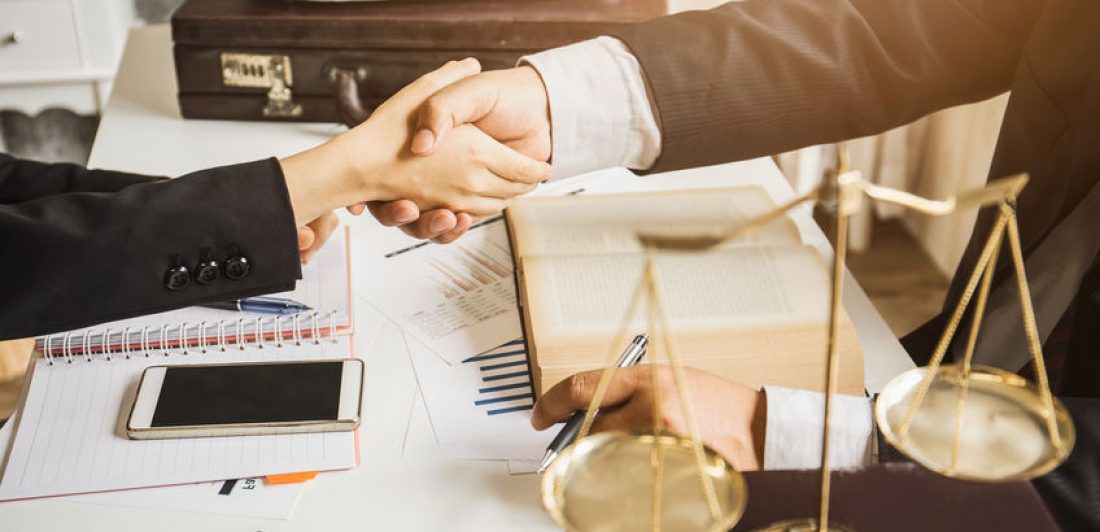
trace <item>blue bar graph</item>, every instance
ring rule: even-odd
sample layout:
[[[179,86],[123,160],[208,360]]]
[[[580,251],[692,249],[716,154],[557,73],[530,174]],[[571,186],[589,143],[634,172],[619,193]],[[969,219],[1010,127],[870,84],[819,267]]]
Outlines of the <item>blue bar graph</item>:
[[[475,406],[483,408],[486,415],[492,416],[533,410],[534,397],[524,340],[520,338],[504,344],[486,352],[464,359],[462,363],[477,367],[485,386],[478,389],[478,398],[474,402]]]

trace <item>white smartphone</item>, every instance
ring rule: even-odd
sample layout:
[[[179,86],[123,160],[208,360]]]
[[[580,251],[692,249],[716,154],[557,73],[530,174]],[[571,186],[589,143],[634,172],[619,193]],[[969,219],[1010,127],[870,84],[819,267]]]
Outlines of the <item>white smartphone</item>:
[[[144,371],[127,423],[127,434],[132,439],[154,439],[354,430],[359,424],[363,377],[363,362],[357,359],[327,361],[153,366]]]

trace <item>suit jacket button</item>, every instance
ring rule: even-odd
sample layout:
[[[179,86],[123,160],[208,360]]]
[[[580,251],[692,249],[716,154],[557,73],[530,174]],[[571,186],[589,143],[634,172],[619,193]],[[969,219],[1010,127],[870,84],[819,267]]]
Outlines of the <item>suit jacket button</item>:
[[[220,274],[219,265],[217,261],[212,258],[212,251],[208,248],[203,248],[201,255],[201,262],[196,266],[195,273],[195,279],[200,283],[205,285],[213,283],[219,278]]]
[[[190,282],[190,274],[188,270],[185,266],[180,265],[169,269],[166,274],[164,281],[166,288],[172,291],[177,291],[186,287]]]
[[[196,270],[195,278],[198,282],[205,285],[212,283],[218,279],[220,275],[219,269],[217,263],[214,261],[204,263],[200,263]]]
[[[250,264],[247,258],[243,256],[237,245],[231,245],[228,249],[228,257],[225,262],[225,273],[226,277],[232,280],[236,280],[241,279],[248,275],[250,268]]]
[[[250,268],[247,258],[243,257],[235,257],[227,260],[225,269],[227,278],[234,280],[237,280],[243,278],[248,275]]]

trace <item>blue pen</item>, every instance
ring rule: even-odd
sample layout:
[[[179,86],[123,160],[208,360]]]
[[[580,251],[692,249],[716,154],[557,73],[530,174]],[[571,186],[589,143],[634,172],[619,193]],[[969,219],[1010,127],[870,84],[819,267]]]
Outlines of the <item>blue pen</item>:
[[[291,314],[311,310],[311,307],[289,299],[276,297],[261,296],[200,305],[207,308],[245,312],[251,312],[269,314]]]

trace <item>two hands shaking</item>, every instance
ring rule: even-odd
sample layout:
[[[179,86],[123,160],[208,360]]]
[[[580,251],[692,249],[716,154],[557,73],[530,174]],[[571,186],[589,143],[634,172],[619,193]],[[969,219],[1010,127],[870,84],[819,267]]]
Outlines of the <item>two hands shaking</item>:
[[[509,198],[529,192],[550,177],[550,122],[546,91],[537,73],[530,67],[482,73],[476,59],[451,62],[413,82],[376,109],[367,121],[321,145],[281,160],[295,221],[299,228],[298,240],[304,261],[308,259],[338,224],[332,210],[343,206],[356,215],[368,208],[384,225],[397,226],[414,236],[448,242],[460,237],[476,218],[501,212]]]
[[[540,75],[530,66],[482,73],[476,59],[449,63],[413,82],[377,109],[367,121],[322,145],[281,160],[305,261],[338,224],[332,210],[343,206],[356,215],[367,209],[383,224],[398,227],[413,236],[447,244],[461,236],[477,218],[501,212],[509,198],[529,192],[551,176],[551,128],[548,97]],[[743,471],[761,467],[766,403],[762,392],[689,368],[687,377],[704,441]],[[653,427],[653,370],[664,391],[674,389],[668,368],[647,365],[619,370],[605,399],[595,430],[643,430]],[[577,374],[548,390],[538,401],[531,420],[536,429],[545,430],[588,406],[600,374],[596,371]],[[668,431],[685,432],[676,395],[664,392],[657,414]]]

